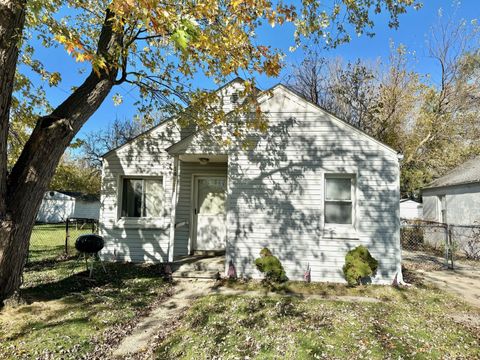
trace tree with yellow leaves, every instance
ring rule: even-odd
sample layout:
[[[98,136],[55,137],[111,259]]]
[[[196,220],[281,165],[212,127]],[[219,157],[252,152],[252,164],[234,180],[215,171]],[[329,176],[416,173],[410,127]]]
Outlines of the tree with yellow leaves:
[[[0,3],[0,261],[0,303],[19,289],[24,262],[27,254],[30,235],[41,199],[66,148],[83,125],[99,107],[115,86],[126,83],[138,85],[142,97],[151,100],[150,106],[154,108],[175,98],[186,100],[189,109],[206,108],[215,109],[204,105],[213,99],[206,92],[197,92],[186,97],[187,80],[200,72],[217,81],[223,81],[226,77],[239,71],[250,75],[250,81],[245,92],[254,92],[253,74],[279,75],[283,54],[267,45],[257,43],[256,32],[263,24],[275,25],[289,22],[295,25],[295,42],[298,47],[306,37],[331,47],[350,41],[349,33],[372,35],[372,15],[386,10],[390,16],[390,26],[398,27],[398,16],[417,4],[414,0],[342,0],[328,7],[318,0],[303,0],[296,4],[266,0],[96,0],[5,0]],[[90,63],[91,71],[86,77],[59,106],[36,119],[32,131],[11,170],[7,172],[7,143],[14,76],[19,52],[29,56],[33,50],[28,36],[34,32],[46,47],[61,44],[76,61]],[[30,61],[54,86],[62,76],[57,72],[47,73],[42,66],[27,56],[20,59],[27,65]],[[251,126],[264,129],[266,125],[253,115]],[[255,109],[255,98],[251,97],[248,109]]]

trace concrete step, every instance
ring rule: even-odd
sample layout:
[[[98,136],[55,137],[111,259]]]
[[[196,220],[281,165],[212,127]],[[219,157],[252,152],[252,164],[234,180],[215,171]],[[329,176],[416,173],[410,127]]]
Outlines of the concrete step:
[[[221,277],[221,273],[217,271],[174,271],[172,275],[173,278],[188,278],[207,279],[217,279]]]
[[[203,256],[214,257],[221,256],[225,255],[225,250],[194,250],[193,255],[196,256]]]
[[[225,268],[224,265],[224,256],[220,257],[204,257],[206,258],[190,257],[184,258],[173,263],[172,266],[172,272],[183,271],[183,272],[187,271],[191,272],[196,271],[211,271],[223,273]]]

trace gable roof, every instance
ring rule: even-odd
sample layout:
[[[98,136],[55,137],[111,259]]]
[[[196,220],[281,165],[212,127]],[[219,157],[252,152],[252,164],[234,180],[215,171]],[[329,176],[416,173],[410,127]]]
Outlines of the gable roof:
[[[467,161],[453,169],[445,175],[435,180],[423,189],[442,187],[474,183],[480,183],[480,155]]]
[[[175,116],[172,116],[167,118],[163,121],[149,129],[145,131],[130,139],[129,141],[110,150],[101,156],[101,158],[104,158],[117,151],[127,145],[133,142],[139,138],[153,131],[162,127],[176,118]],[[237,77],[221,86],[214,91],[218,92],[230,85],[237,82],[242,82],[246,81],[242,78],[237,76]],[[261,90],[257,88],[256,88],[259,92]]]
[[[387,150],[399,156],[399,152],[368,134],[364,131],[352,125],[346,121],[336,116],[336,115],[320,106],[307,99],[298,92],[285,85],[279,83],[264,91],[259,92],[258,98],[267,95],[273,91],[280,88],[286,91],[305,102],[314,107],[329,115],[333,120],[338,122],[361,135],[376,143]],[[142,136],[157,129],[176,118],[172,116],[154,127],[140,134],[118,147],[111,150],[103,155],[102,158],[104,158]],[[168,152],[178,148],[186,142],[190,141],[195,135],[203,130],[201,129],[180,140],[166,149]],[[215,90],[217,92],[223,89],[229,85],[239,81],[243,82],[245,80],[237,76],[236,78],[227,83]],[[265,100],[260,100],[261,102]]]
[[[175,118],[176,117],[172,116],[168,118],[167,118],[163,121],[149,129],[143,132],[132,138],[123,144],[116,147],[108,151],[102,155],[101,154],[101,158],[105,158],[109,156],[111,154],[117,151],[141,137],[165,125]]]
[[[304,101],[310,105],[327,114],[335,121],[340,123],[345,126],[357,133],[362,135],[368,138],[372,141],[383,147],[387,150],[397,155],[400,153],[388,145],[376,139],[375,138],[359,128],[349,123],[345,120],[338,117],[338,116],[306,98],[298,92],[283,84],[279,83],[267,91],[272,91],[277,88],[282,88],[291,94]]]
[[[299,93],[280,83],[278,83],[269,89],[261,92],[258,96],[260,104],[270,98],[268,95],[277,89],[282,89],[319,110],[329,115],[334,121],[338,122],[343,125],[363,136],[367,137],[371,141],[376,143],[388,151],[398,155],[398,151],[394,149],[380,141],[374,138],[362,130],[337,117],[337,116],[325,109],[307,99]],[[166,151],[170,153],[181,149],[194,139],[194,137],[205,129],[200,129],[167,148]],[[225,115],[227,116],[230,114],[228,113]],[[262,97],[266,97],[263,100]],[[231,113],[234,111],[229,112]]]

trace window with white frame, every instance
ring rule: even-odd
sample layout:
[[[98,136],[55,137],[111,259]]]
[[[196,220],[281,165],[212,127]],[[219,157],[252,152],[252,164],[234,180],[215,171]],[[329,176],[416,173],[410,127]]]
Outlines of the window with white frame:
[[[160,217],[163,206],[164,195],[163,184],[163,179],[160,177],[140,178],[129,177],[122,180],[122,199],[121,216],[124,217],[134,218],[147,217]]]
[[[334,174],[327,174],[325,177],[325,203],[324,214],[325,224],[329,224],[354,225],[354,211],[355,179],[354,175]]]
[[[233,93],[230,97],[230,102],[233,104],[237,104],[239,100],[239,94],[240,93],[237,92]]]

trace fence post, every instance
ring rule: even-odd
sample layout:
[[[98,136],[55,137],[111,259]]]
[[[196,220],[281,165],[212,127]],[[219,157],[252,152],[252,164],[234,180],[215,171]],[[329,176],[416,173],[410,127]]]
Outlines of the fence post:
[[[448,223],[445,226],[445,255],[447,268],[452,269],[454,269],[453,250],[451,227]]]
[[[448,235],[450,247],[450,252],[451,268],[453,271],[454,267],[454,255],[455,247],[453,243],[452,234],[452,226],[448,225]]]
[[[69,218],[67,218],[66,221],[66,229],[65,246],[65,254],[68,255],[68,244],[70,236],[69,231]]]

